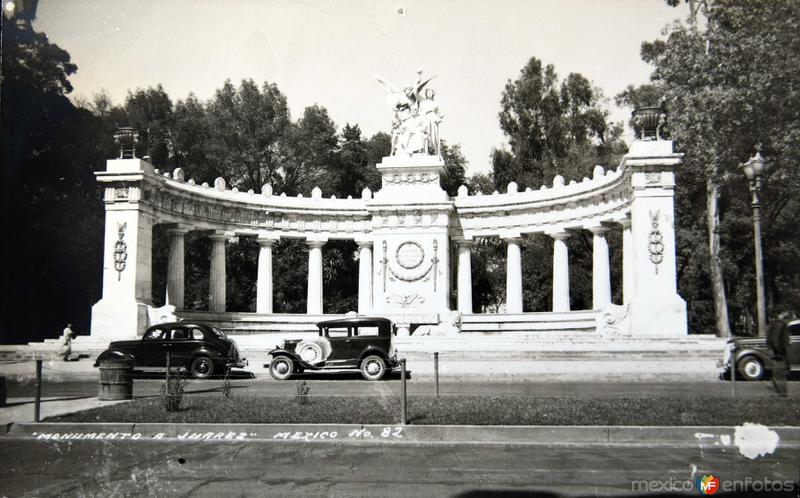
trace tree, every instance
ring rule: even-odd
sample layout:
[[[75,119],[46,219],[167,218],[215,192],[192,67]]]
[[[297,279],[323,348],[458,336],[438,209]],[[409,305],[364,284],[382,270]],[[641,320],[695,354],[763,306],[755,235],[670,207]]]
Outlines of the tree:
[[[174,108],[171,135],[173,143],[172,152],[172,163],[197,177],[209,180],[218,177],[224,173],[218,166],[209,160],[207,146],[211,142],[214,132],[204,104],[191,93],[186,99],[177,101]]]
[[[361,131],[358,125],[350,125],[348,122],[342,130],[339,149],[336,155],[336,160],[333,164],[332,181],[334,183],[333,192],[340,197],[354,196],[359,197],[364,188],[368,187],[373,191],[380,188],[380,175],[376,168],[376,163],[369,160],[369,144],[362,140]]]
[[[206,147],[209,163],[216,164],[221,175],[231,184],[243,190],[253,189],[259,191],[264,184],[269,183],[277,187],[283,187],[282,168],[291,152],[288,142],[291,131],[291,122],[286,98],[274,84],[264,83],[261,89],[250,79],[242,81],[237,90],[228,79],[207,104],[208,125],[213,132]]]
[[[303,116],[293,127],[289,142],[286,148],[289,152],[282,166],[283,177],[282,186],[287,193],[308,193],[321,182],[323,182],[326,171],[335,160],[335,154],[338,144],[338,139],[335,125],[328,115],[327,110],[323,107],[316,105],[305,108]]]
[[[139,89],[128,93],[125,103],[124,108],[126,122],[119,122],[116,126],[132,126],[138,130],[140,143],[139,149],[142,156],[148,156],[151,163],[160,168],[169,168],[171,164],[172,139],[171,132],[173,125],[173,103],[160,84],[155,87],[150,87],[144,90]]]
[[[2,188],[0,210],[4,232],[13,237],[13,243],[2,244],[2,260],[6,263],[0,275],[3,295],[0,331],[3,343],[24,342],[56,336],[67,321],[74,322],[78,331],[88,328],[90,306],[99,296],[99,269],[96,262],[101,259],[102,235],[102,206],[93,173],[102,162],[101,144],[94,139],[98,122],[89,111],[77,108],[65,97],[72,89],[69,78],[77,69],[67,52],[49,41],[44,33],[34,31],[28,23],[17,23],[2,16],[3,57],[2,64],[2,99],[0,169]]]
[[[589,176],[594,165],[599,163],[606,164],[617,161],[626,148],[621,140],[622,127],[608,123],[608,111],[601,107],[602,94],[599,89],[593,87],[588,79],[578,73],[570,73],[564,81],[560,80],[553,65],[543,66],[539,59],[532,57],[522,69],[517,80],[507,82],[501,98],[500,126],[508,139],[510,150],[496,148],[492,152],[493,169],[496,189],[503,191],[509,182],[514,181],[520,186],[536,188],[551,181],[556,174],[579,181],[583,176]]]
[[[798,199],[796,187],[800,178],[794,165],[799,158],[800,120],[795,111],[800,103],[797,70],[800,65],[800,43],[795,35],[800,23],[800,5],[790,0],[766,1],[729,0],[724,2],[706,1],[694,3],[689,23],[672,25],[665,39],[643,44],[641,57],[655,67],[651,80],[663,93],[670,115],[670,129],[678,147],[687,154],[679,179],[694,212],[704,212],[708,250],[709,276],[715,304],[716,331],[721,337],[729,334],[729,296],[733,296],[737,323],[752,323],[751,285],[741,286],[737,280],[747,278],[745,269],[752,268],[752,240],[749,234],[748,192],[738,165],[752,155],[757,144],[770,159],[771,171],[766,175],[764,196],[766,257],[768,267],[797,250],[798,240],[794,230],[787,230],[787,223],[794,223]],[[767,273],[770,302],[789,301],[798,303],[796,285],[786,287],[779,283],[786,274],[793,275],[788,281],[797,282],[797,272],[789,264]],[[705,185],[705,209],[696,204],[695,185]],[[679,234],[693,233],[691,220],[684,220],[684,229]],[[736,275],[737,279],[726,283],[725,274]],[[697,15],[703,16],[703,22],[697,22]]]
[[[466,158],[462,155],[460,144],[448,145],[443,139],[441,142],[441,154],[445,167],[441,179],[441,187],[447,192],[449,196],[456,196],[459,187],[467,182],[465,174],[467,162]]]

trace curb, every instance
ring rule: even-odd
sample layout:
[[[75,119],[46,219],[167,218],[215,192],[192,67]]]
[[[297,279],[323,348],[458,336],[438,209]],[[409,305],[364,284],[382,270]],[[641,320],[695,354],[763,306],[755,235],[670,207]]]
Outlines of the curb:
[[[726,426],[699,426],[677,427],[655,426],[459,426],[327,424],[174,424],[152,423],[16,423],[0,427],[0,437],[49,441],[110,440],[237,441],[270,441],[278,443],[333,443],[412,444],[416,445],[443,444],[553,445],[651,446],[715,447],[733,446],[736,427]],[[800,447],[800,427],[781,426],[769,428],[778,434],[781,447]]]

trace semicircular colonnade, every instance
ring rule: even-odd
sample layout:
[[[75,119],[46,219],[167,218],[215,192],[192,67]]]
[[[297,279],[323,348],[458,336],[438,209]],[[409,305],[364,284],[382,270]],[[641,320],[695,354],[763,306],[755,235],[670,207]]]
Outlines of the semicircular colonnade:
[[[92,312],[92,336],[103,338],[129,338],[142,333],[147,323],[147,306],[151,304],[153,226],[164,225],[170,238],[166,290],[169,302],[187,317],[184,307],[184,237],[190,231],[200,231],[211,239],[208,318],[218,321],[267,320],[273,313],[272,245],[281,238],[305,239],[309,247],[307,318],[297,317],[295,321],[315,321],[323,315],[322,248],[328,240],[352,240],[359,246],[358,312],[392,317],[406,333],[414,325],[440,323],[450,310],[451,281],[455,281],[458,311],[463,313],[464,330],[578,329],[625,335],[686,335],[686,309],[676,290],[674,216],[674,169],[680,165],[682,155],[674,153],[671,140],[636,140],[615,171],[595,166],[592,177],[567,183],[558,175],[550,186],[520,191],[512,181],[505,193],[470,195],[462,185],[456,197],[449,197],[439,186],[444,164],[439,156],[424,154],[397,155],[384,158],[378,168],[382,175],[382,188],[374,194],[366,188],[359,199],[324,198],[318,187],[308,196],[275,195],[268,184],[259,192],[240,192],[218,177],[213,185],[187,180],[182,169],[161,173],[144,160],[132,157],[108,160],[106,171],[95,173],[104,188],[105,228],[103,295]],[[471,292],[471,249],[475,240],[497,236],[507,243],[506,314],[474,314]],[[259,243],[255,314],[226,312],[225,240],[233,236],[253,236]],[[534,234],[553,237],[552,312],[523,314],[521,237]],[[592,311],[570,311],[568,236],[578,229],[593,232]],[[607,234],[611,228],[623,231],[623,304],[612,305]],[[455,275],[450,275],[450,257],[455,258]],[[451,241],[457,245],[456,255],[449,254]]]

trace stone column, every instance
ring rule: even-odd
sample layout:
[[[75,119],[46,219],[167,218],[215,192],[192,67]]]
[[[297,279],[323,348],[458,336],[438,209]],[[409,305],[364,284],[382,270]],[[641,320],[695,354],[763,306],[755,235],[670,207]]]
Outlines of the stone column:
[[[630,178],[632,200],[630,204],[633,260],[633,285],[635,293],[629,300],[631,334],[637,336],[683,336],[687,334],[687,322],[686,303],[677,293],[677,262],[676,258],[674,201],[675,179],[674,169],[678,167],[682,159],[682,154],[673,153],[673,142],[666,140],[637,141],[632,142],[629,152],[622,159],[622,168]]]
[[[359,256],[358,314],[369,314],[372,309],[372,295],[373,291],[372,286],[372,248],[373,244],[372,241],[361,240],[357,240]]]
[[[549,235],[554,239],[553,268],[552,301],[553,312],[562,312],[570,310],[569,275],[569,266],[568,249],[566,241],[570,234],[566,232],[557,232]]]
[[[185,307],[184,298],[184,291],[185,245],[184,241],[185,235],[189,230],[185,228],[172,228],[167,230],[169,237],[169,249],[167,275],[167,287],[166,304],[174,305],[177,310],[181,310]]]
[[[222,233],[214,233],[209,236],[212,244],[209,278],[209,311],[214,312],[226,312],[226,275],[225,246],[226,236]]]
[[[129,159],[115,159],[107,161],[105,171],[97,173],[97,180],[103,188],[105,209],[105,230],[103,252],[102,298],[92,306],[91,325],[91,339],[104,343],[115,340],[125,340],[134,339],[146,329],[148,324],[147,306],[152,304],[152,229],[159,221],[151,204],[152,194],[160,183],[147,181],[156,174],[153,166],[144,160],[133,158]]]
[[[633,257],[634,257],[632,231],[631,230],[631,219],[627,218],[619,221],[623,229],[622,235],[623,251],[622,263],[623,269],[623,304],[629,303],[635,292],[634,288],[633,273],[634,264]]]
[[[322,263],[322,248],[327,240],[314,240],[308,239],[307,243],[309,247],[308,272],[307,305],[307,314],[323,314],[323,286]]]
[[[609,263],[609,249],[606,235],[610,230],[609,228],[602,226],[588,228],[593,234],[593,309],[598,310],[607,307],[611,302],[610,268]]]
[[[465,314],[469,314],[473,313],[472,296],[471,256],[471,248],[474,243],[470,240],[458,240],[458,247],[457,291],[458,299],[458,311]]]
[[[523,313],[522,284],[522,268],[520,244],[521,240],[519,237],[506,238],[507,246],[506,304],[506,313]]]
[[[272,247],[276,239],[259,236],[257,240],[259,247],[256,290],[257,294],[256,299],[256,313],[263,314],[268,314],[273,313],[273,275],[272,252]]]

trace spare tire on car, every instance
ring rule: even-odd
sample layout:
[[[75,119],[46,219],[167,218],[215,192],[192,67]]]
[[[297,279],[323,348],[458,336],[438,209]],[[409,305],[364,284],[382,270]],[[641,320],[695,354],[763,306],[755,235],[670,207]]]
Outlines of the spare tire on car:
[[[331,352],[331,346],[329,340],[320,337],[319,339],[305,340],[298,344],[295,350],[300,358],[305,362],[312,365],[319,364],[327,359]]]

